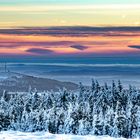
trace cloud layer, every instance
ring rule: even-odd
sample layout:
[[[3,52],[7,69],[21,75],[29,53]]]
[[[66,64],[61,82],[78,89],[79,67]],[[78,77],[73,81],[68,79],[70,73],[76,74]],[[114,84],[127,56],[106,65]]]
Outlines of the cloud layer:
[[[130,47],[128,48],[140,49],[140,45],[131,45],[127,47]]]
[[[36,27],[23,28],[15,29],[0,29],[0,34],[6,34],[23,35],[42,35],[57,36],[61,37],[61,36],[82,37],[87,37],[92,35],[105,36],[114,36],[112,37],[118,36],[122,36],[126,37],[133,36],[140,36],[140,27],[85,27],[81,26],[77,27],[78,26],[74,26],[70,27],[50,27],[48,28],[44,27],[40,28]],[[133,34],[130,34],[130,32],[133,32]]]
[[[9,41],[5,42],[1,41],[0,43],[0,47],[9,48],[10,47],[14,48],[22,46],[36,46],[51,47],[62,46],[67,45],[67,46],[72,44],[75,42],[71,41],[51,41],[45,42],[47,41],[43,42],[38,41],[40,42],[34,41],[25,41],[23,42],[19,41],[15,42]]]
[[[140,27],[101,27],[96,27],[98,28],[92,27],[77,27],[73,26],[75,27],[55,27],[45,28],[47,27],[39,28],[35,28],[37,27],[32,28],[10,29],[0,29],[0,54],[19,55],[23,55],[30,56],[35,55],[46,56],[66,56],[70,55],[81,56],[87,57],[85,56],[101,56],[116,55],[120,56],[120,54],[130,54],[135,55],[135,54],[139,55],[139,51],[135,50],[140,48],[140,45],[129,45],[133,43],[132,42],[135,44],[140,44],[139,35],[140,37]]]
[[[84,50],[88,48],[87,46],[79,45],[73,45],[69,47],[79,50]]]
[[[54,53],[54,51],[46,49],[35,48],[31,48],[25,51],[27,52],[39,55],[46,55]]]

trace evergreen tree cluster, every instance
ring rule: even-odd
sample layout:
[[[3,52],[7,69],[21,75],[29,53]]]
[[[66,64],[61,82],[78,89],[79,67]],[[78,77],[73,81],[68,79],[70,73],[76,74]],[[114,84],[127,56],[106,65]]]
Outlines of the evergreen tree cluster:
[[[0,99],[0,130],[3,131],[10,130],[30,132],[41,131],[47,131],[51,133],[57,134],[61,134],[92,135],[108,135],[113,137],[117,137],[134,138],[140,137],[140,90],[134,87],[130,86],[129,89],[124,89],[120,81],[118,83],[112,82],[112,86],[109,86],[105,83],[102,87],[98,82],[93,80],[91,87],[86,87],[81,84],[79,85],[79,89],[76,91],[68,91],[65,89],[58,92],[50,92],[38,93],[37,90],[29,91],[26,95],[24,94],[16,93],[9,98],[5,92]]]

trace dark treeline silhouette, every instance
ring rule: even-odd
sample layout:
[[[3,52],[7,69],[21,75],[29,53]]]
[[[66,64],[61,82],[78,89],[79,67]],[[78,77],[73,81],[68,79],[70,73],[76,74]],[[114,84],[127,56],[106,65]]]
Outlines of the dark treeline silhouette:
[[[30,90],[26,95],[24,94],[16,93],[9,98],[5,92],[4,93],[0,100],[0,130],[3,131],[10,130],[30,132],[41,131],[47,131],[51,133],[57,134],[61,134],[94,135],[108,135],[113,137],[117,137],[134,138],[140,137],[140,90],[135,88],[130,85],[128,89],[124,89],[120,81],[116,84],[113,80],[112,85],[113,86],[109,86],[105,83],[102,87],[97,81],[92,80],[92,87],[86,87],[81,84],[79,85],[79,89],[76,91],[69,91],[65,89],[58,92],[50,92],[38,93],[37,90],[32,91]]]

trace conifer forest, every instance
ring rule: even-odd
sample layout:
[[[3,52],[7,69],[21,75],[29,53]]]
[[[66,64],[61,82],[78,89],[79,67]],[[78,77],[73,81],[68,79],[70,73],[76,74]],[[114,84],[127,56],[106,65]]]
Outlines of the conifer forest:
[[[55,134],[65,134],[88,135],[108,135],[113,137],[135,138],[140,137],[140,90],[130,85],[129,88],[123,88],[123,84],[119,81],[115,83],[113,80],[112,85],[103,84],[105,85],[99,85],[98,81],[92,80],[92,86],[83,86],[81,82],[78,89],[73,91],[62,89],[57,92],[52,91],[48,91],[40,93],[35,89],[34,90],[30,89],[27,94],[16,93],[10,95],[5,90],[0,98],[0,130],[5,131],[9,130],[27,132],[46,131]]]

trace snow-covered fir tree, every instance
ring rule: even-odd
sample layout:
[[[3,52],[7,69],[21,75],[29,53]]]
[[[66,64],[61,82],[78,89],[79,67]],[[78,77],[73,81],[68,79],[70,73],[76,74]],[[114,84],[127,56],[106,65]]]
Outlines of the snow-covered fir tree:
[[[96,135],[109,135],[114,137],[118,137],[135,138],[140,137],[140,90],[135,88],[130,85],[128,89],[124,89],[120,81],[119,80],[117,84],[113,81],[111,86],[108,86],[106,82],[102,87],[98,82],[99,81],[92,80],[92,85],[89,87],[84,86],[80,82],[79,88],[75,91],[69,91],[65,89],[61,90],[58,92],[49,91],[42,93],[38,93],[37,90],[31,90],[31,88],[27,94],[14,93],[16,94],[10,95],[4,91],[2,96],[0,98],[0,130],[6,130],[27,131],[31,132],[38,131],[47,131],[53,133],[63,134]]]

